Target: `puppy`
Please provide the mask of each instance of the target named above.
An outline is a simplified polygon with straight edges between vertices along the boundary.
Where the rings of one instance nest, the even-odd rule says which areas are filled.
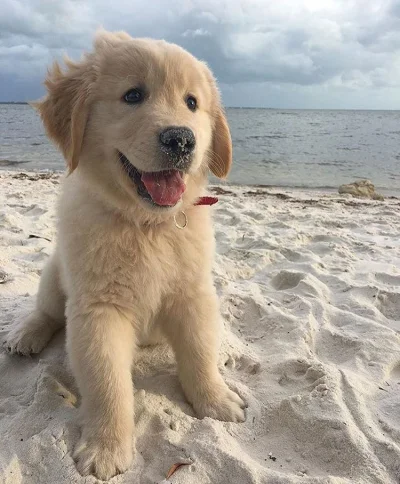
[[[160,336],[170,343],[176,356],[180,381],[185,394],[200,418],[207,416],[226,421],[244,421],[244,401],[224,383],[217,367],[218,302],[212,278],[214,240],[209,207],[195,204],[206,188],[208,171],[223,179],[229,173],[232,157],[231,138],[214,79],[208,67],[180,47],[161,41],[134,39],[124,33],[109,33],[102,31],[96,37],[93,50],[76,63],[67,59],[65,71],[55,63],[45,82],[48,95],[36,104],[48,134],[59,146],[68,164],[69,174],[65,179],[58,209],[58,237],[55,252],[42,273],[35,312],[9,332],[6,345],[10,353],[39,353],[57,330],[66,324],[68,356],[82,396],[81,410],[83,419],[82,437],[74,452],[78,470],[84,475],[92,473],[105,480],[129,467],[133,457],[134,422],[131,368],[137,345],[157,342]]]

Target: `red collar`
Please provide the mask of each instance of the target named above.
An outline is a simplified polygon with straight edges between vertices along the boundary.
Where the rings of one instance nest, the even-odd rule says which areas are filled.
[[[217,197],[207,196],[202,196],[204,197],[200,197],[194,205],[208,205],[210,206],[215,204],[218,202],[218,198]]]

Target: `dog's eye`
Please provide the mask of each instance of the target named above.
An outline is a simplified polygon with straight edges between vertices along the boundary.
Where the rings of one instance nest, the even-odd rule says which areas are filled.
[[[186,100],[186,103],[188,107],[191,111],[195,111],[197,108],[197,102],[196,98],[192,96],[188,96]]]
[[[137,88],[133,88],[126,92],[123,98],[124,101],[129,104],[133,104],[140,103],[144,98],[143,92],[139,89]]]

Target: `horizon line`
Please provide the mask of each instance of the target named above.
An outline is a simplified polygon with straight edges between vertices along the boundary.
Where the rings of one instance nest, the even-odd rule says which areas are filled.
[[[338,111],[400,111],[400,108],[396,109],[380,108],[332,108],[320,107],[322,108],[314,107],[304,107],[300,108],[296,107],[276,107],[254,106],[231,106],[225,105],[224,107],[227,109],[248,109],[281,110],[315,110]],[[12,104],[23,105],[29,105],[29,101],[0,101],[0,105],[8,105]]]

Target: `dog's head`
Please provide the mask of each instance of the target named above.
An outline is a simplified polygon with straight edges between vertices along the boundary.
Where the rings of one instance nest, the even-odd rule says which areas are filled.
[[[149,211],[174,210],[182,204],[186,187],[191,181],[204,179],[209,168],[217,177],[224,178],[228,174],[232,159],[231,138],[215,81],[208,67],[178,46],[161,41],[132,38],[124,33],[110,33],[103,31],[97,35],[92,53],[86,54],[80,62],[74,63],[67,59],[65,72],[55,63],[45,82],[48,93],[44,99],[36,104],[49,135],[60,147],[67,161],[70,172],[77,171],[120,192],[117,198],[136,204]]]

